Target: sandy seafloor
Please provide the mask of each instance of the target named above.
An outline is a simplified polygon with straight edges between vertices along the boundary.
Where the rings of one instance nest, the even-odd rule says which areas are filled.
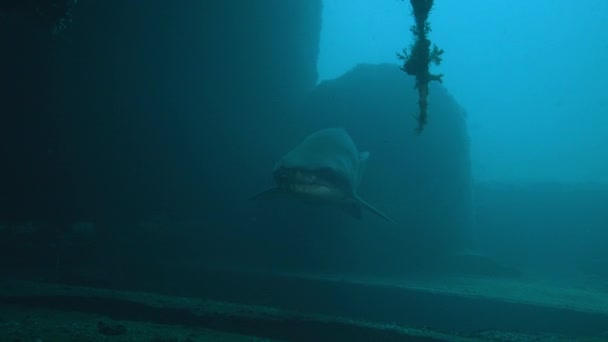
[[[386,324],[353,320],[348,318],[282,310],[270,307],[219,302],[195,298],[175,297],[149,293],[108,290],[11,280],[0,281],[0,342],[91,341],[136,341],[159,342],[228,341],[469,341],[589,341],[608,341],[608,336],[562,336],[549,333],[527,333],[514,331],[484,330],[464,334],[454,332],[415,328],[403,323]],[[579,289],[552,287],[542,283],[528,283],[501,280],[457,277],[447,281],[437,282],[430,280],[395,283],[390,281],[391,286],[395,285],[467,296],[480,296],[497,297],[509,301],[550,305],[608,315],[608,297],[601,289]],[[389,284],[389,280],[360,279],[352,281]],[[330,281],[344,281],[344,277],[339,277]]]

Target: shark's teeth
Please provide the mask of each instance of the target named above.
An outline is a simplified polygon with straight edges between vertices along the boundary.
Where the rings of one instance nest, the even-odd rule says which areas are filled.
[[[314,194],[323,195],[331,192],[331,190],[328,186],[312,183],[292,183],[290,186],[290,190],[294,192]]]

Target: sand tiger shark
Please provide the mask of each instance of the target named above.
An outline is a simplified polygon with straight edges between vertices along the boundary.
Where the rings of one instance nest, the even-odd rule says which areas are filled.
[[[351,138],[343,128],[328,128],[316,132],[308,136],[298,145],[279,160],[275,165],[273,175],[276,186],[254,196],[253,199],[268,198],[281,194],[289,194],[306,201],[335,205],[347,211],[356,218],[361,218],[363,208],[393,223],[393,220],[360,198],[356,193],[366,166],[370,153],[366,152],[359,153],[356,146]]]

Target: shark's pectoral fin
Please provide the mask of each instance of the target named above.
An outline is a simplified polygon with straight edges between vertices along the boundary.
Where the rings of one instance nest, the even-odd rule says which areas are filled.
[[[360,205],[359,202],[355,201],[347,201],[340,206],[342,210],[343,210],[350,215],[357,219],[361,220],[363,216],[362,214],[362,210]]]
[[[355,182],[355,188],[356,190],[359,186],[361,182],[361,180],[365,172],[370,155],[370,153],[368,152],[361,152],[359,156],[359,166],[358,171],[356,175]]]
[[[392,223],[396,222],[374,207],[357,196],[353,198],[355,199],[357,204],[363,207],[369,211],[383,218]]]
[[[249,198],[252,200],[259,200],[272,199],[286,195],[285,191],[282,190],[277,187],[274,187],[261,192]]]

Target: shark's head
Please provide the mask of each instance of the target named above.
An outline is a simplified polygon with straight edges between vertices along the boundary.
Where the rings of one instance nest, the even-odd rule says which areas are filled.
[[[283,193],[287,193],[308,201],[317,202],[332,203],[346,209],[357,218],[361,218],[361,208],[364,208],[393,223],[391,219],[363,200],[355,193],[359,184],[369,156],[368,152],[359,153],[353,141],[343,128],[331,128],[318,131],[305,138],[302,142],[284,156],[275,164],[273,176],[277,186],[254,196],[254,198],[264,198]]]
[[[274,178],[279,189],[292,194],[298,197],[314,201],[325,202],[334,202],[343,200],[349,196],[348,187],[338,174],[329,168],[325,168],[310,170],[298,168],[291,168],[279,167],[274,172]]]

